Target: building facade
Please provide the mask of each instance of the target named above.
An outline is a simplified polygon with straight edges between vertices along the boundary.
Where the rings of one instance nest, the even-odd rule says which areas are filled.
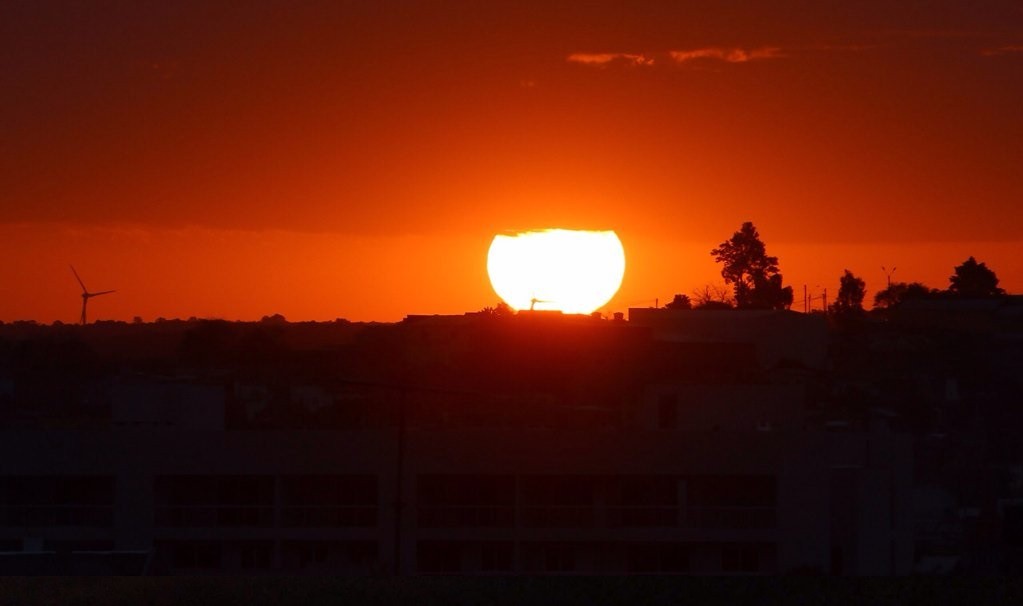
[[[0,546],[25,573],[25,561],[79,563],[97,555],[139,554],[141,570],[153,574],[240,572],[394,574],[593,574],[769,574],[801,571],[840,574],[907,574],[912,564],[909,480],[911,452],[907,442],[891,434],[872,435],[790,431],[640,431],[630,432],[474,430],[424,431],[411,427],[390,432],[249,432],[148,430],[12,432],[0,436],[4,472],[0,478]]]

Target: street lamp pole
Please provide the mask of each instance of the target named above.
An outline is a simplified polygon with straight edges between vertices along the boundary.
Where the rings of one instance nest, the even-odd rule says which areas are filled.
[[[881,268],[886,275],[887,283],[887,287],[890,291],[891,285],[891,277],[896,271],[897,267],[893,266],[890,271],[885,268],[887,267],[883,266]]]

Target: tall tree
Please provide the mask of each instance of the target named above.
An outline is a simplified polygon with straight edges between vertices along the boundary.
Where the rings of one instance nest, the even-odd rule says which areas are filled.
[[[954,273],[950,278],[950,284],[949,291],[955,294],[966,297],[984,297],[1004,294],[1004,290],[998,287],[999,280],[994,271],[988,268],[984,262],[978,263],[972,255],[965,261],[954,269]]]
[[[782,286],[782,276],[779,272],[777,257],[767,255],[765,246],[752,222],[745,222],[734,235],[710,252],[716,261],[723,264],[721,272],[726,284],[733,285],[737,307],[741,309],[786,309],[791,305],[793,298],[792,288]]]
[[[838,314],[858,314],[863,312],[863,301],[866,291],[866,286],[864,280],[856,276],[846,268],[843,275],[840,279],[840,286],[836,300],[831,306],[831,312]]]

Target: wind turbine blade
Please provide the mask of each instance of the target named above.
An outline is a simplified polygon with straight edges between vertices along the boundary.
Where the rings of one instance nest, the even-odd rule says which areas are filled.
[[[74,268],[73,266],[74,265],[70,266],[73,273],[76,279],[80,285],[83,291],[84,292],[88,292],[87,289]]]
[[[92,296],[97,296],[116,292],[116,290],[109,290],[107,291],[102,291],[94,293],[89,293],[91,297]]]

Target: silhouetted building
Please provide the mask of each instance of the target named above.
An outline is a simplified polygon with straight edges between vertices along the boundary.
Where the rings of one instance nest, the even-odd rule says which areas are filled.
[[[136,378],[119,382],[113,387],[111,395],[111,414],[113,427],[144,427],[189,430],[223,430],[225,420],[225,395],[222,387],[166,379],[160,380]]]
[[[621,433],[578,431],[467,430],[407,431],[403,465],[398,477],[396,436],[372,432],[216,432],[138,429],[134,430],[3,433],[0,454],[8,463],[0,488],[0,540],[6,551],[21,551],[42,543],[43,551],[142,552],[151,554],[151,573],[236,571],[387,572],[397,563],[401,573],[458,572],[773,573],[804,569],[843,574],[905,574],[912,567],[911,496],[907,490],[911,465],[909,442],[891,435],[737,431],[696,432],[640,431]]]
[[[287,371],[277,371],[262,358],[231,353],[231,343],[252,343],[240,328],[215,329],[234,340],[221,345],[210,376],[146,379],[137,374],[111,383],[111,423],[78,428],[54,425],[0,433],[0,572],[118,571],[157,574],[194,573],[518,574],[772,574],[798,571],[848,575],[909,574],[914,566],[912,438],[881,426],[828,431],[818,417],[819,373],[827,364],[819,320],[775,312],[689,312],[654,312],[628,322],[551,315],[411,317],[401,324],[368,327],[338,348],[282,360]],[[190,373],[201,372],[193,339],[186,339]]]
[[[819,369],[826,367],[829,341],[827,322],[823,316],[803,314],[784,310],[680,310],[657,308],[629,308],[629,325],[648,327],[653,331],[654,339],[686,343],[718,343],[749,344],[754,348],[758,361],[763,368],[771,368],[780,365],[797,363],[805,367]]]

